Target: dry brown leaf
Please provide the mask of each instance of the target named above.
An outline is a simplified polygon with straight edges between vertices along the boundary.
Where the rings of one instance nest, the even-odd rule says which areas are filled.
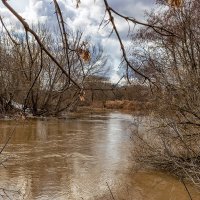
[[[83,96],[79,96],[81,102],[82,100],[82,102],[85,101],[85,97]]]
[[[84,62],[89,62],[91,58],[90,51],[87,49],[89,49],[89,45],[87,41],[83,41],[80,46],[76,49],[76,51]]]
[[[80,55],[82,59],[86,62],[88,62],[90,59],[90,52],[87,50],[83,50],[81,54]]]
[[[79,6],[81,2],[81,0],[76,0],[76,8],[79,8]]]
[[[183,0],[167,0],[167,1],[170,6],[178,8],[182,6],[183,2]]]
[[[80,48],[79,48],[76,50],[79,55],[84,62],[89,62],[91,58],[91,56],[89,50],[85,49],[87,50]]]
[[[80,101],[85,101],[85,93],[86,92],[82,91],[79,96]]]

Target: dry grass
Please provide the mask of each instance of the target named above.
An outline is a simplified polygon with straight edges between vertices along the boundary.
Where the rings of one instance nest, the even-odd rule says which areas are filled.
[[[105,106],[105,108],[110,109],[117,109],[130,111],[135,112],[145,113],[145,114],[149,113],[150,110],[151,112],[152,106],[150,103],[146,102],[133,101],[123,100],[116,100],[114,101],[106,101]]]

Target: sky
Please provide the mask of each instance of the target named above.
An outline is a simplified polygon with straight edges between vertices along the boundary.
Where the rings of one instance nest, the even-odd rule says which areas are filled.
[[[67,25],[70,29],[74,30],[82,30],[85,36],[90,37],[92,44],[101,44],[104,49],[105,54],[108,54],[110,59],[108,63],[111,67],[110,77],[112,82],[117,82],[121,76],[119,72],[119,66],[121,57],[121,53],[119,43],[113,33],[111,37],[108,37],[111,30],[110,24],[103,28],[103,25],[99,30],[99,25],[103,19],[104,13],[104,7],[103,0],[81,0],[80,8],[76,9],[76,0],[58,0],[59,6],[60,4]],[[15,10],[19,12],[22,17],[30,24],[39,23],[47,23],[51,22],[52,25],[56,21],[54,8],[51,0],[8,0],[8,2]],[[133,17],[141,21],[145,21],[144,14],[145,11],[149,11],[155,7],[155,0],[108,0],[108,2],[114,9],[123,14],[129,16]],[[127,37],[128,24],[124,20],[116,18],[116,24],[118,29],[124,40],[125,47],[126,46],[130,45],[130,41]],[[0,14],[8,26],[15,23],[16,21],[15,17],[0,3]]]

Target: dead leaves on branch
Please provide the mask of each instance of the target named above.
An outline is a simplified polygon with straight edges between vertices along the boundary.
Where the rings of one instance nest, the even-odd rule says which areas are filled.
[[[91,58],[90,52],[88,47],[88,43],[84,42],[80,45],[80,47],[76,49],[78,50],[76,50],[80,57],[84,62],[89,62]]]
[[[183,0],[167,0],[167,3],[172,7],[178,8],[182,6],[183,4]]]
[[[79,97],[80,101],[84,102],[85,100],[85,91],[81,91],[79,95]]]
[[[84,62],[89,62],[91,57],[90,58],[90,54],[89,50],[86,50],[79,48],[78,47],[77,51],[79,55]]]
[[[76,8],[79,8],[79,6],[81,2],[81,0],[76,0]]]

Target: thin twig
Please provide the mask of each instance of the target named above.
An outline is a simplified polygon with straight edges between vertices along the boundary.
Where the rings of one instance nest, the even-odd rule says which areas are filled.
[[[106,182],[108,188],[113,200],[115,200],[114,196],[108,183]]]
[[[9,136],[7,140],[1,150],[0,149],[0,154],[2,154],[2,153],[10,140],[12,137],[16,129],[16,126],[15,126]]]
[[[182,184],[184,185],[185,189],[187,192],[190,199],[191,200],[193,200],[189,190],[186,185],[183,179],[181,179]]]

